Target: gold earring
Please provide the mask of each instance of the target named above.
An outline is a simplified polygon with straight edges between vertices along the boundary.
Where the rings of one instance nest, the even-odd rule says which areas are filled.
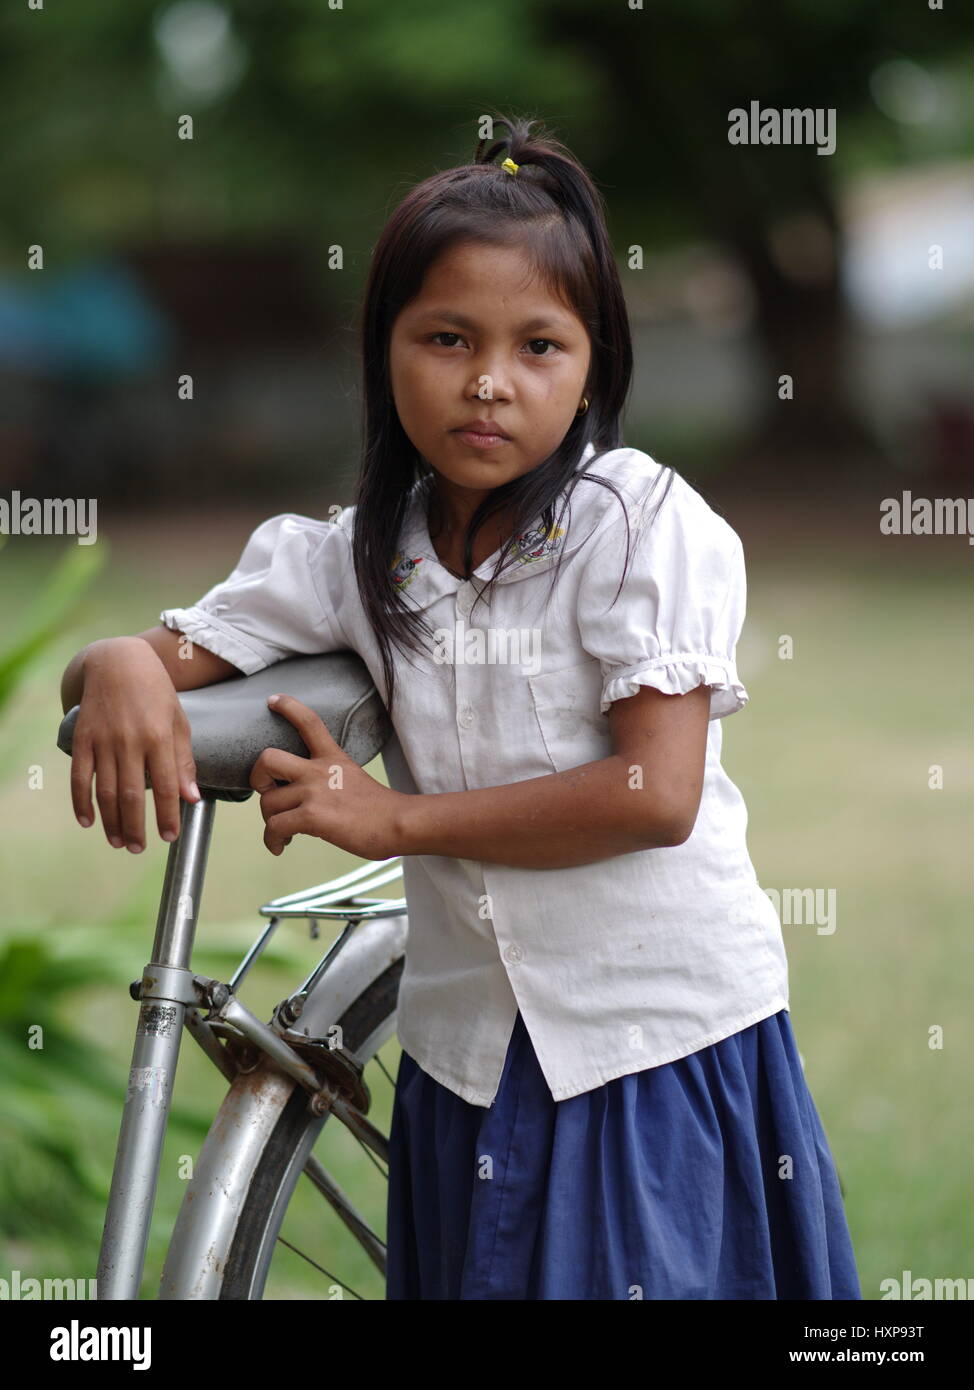
[[[589,407],[589,399],[583,396],[582,402],[576,413],[578,415],[584,415]]]

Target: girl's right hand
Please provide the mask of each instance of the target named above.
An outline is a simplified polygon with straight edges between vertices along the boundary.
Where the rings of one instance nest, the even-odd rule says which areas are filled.
[[[138,853],[145,848],[144,810],[146,769],[150,775],[160,836],[168,842],[177,839],[180,826],[180,796],[191,803],[200,800],[189,725],[168,672],[154,649],[140,637],[122,637],[98,640],[85,650],[84,687],[72,740],[71,794],[75,815],[83,826],[94,824],[91,795],[92,775],[96,777],[96,798],[109,844]]]

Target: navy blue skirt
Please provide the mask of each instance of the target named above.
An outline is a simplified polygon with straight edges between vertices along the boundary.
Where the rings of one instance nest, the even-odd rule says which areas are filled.
[[[862,1296],[834,1161],[804,1075],[787,1008],[737,1033],[676,1061],[613,1079],[598,1088],[556,1103],[552,1098],[521,1016],[517,1015],[497,1095],[491,1107],[472,1106],[428,1075],[404,1050],[401,1055],[390,1134],[386,1299],[747,1300],[859,1300]]]

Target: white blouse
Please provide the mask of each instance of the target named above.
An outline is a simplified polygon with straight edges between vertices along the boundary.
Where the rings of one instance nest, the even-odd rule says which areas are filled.
[[[742,796],[721,765],[722,718],[743,708],[749,697],[736,671],[736,648],[745,615],[746,585],[742,543],[732,527],[676,472],[663,503],[661,466],[643,451],[623,446],[598,458],[590,471],[609,478],[625,499],[633,555],[625,584],[611,608],[627,551],[623,506],[607,487],[583,479],[574,489],[570,512],[553,536],[536,529],[518,536],[518,562],[497,579],[488,614],[482,598],[471,616],[476,587],[452,574],[435,556],[422,506],[413,497],[390,575],[437,633],[438,649],[405,658],[393,647],[396,676],[394,732],[382,754],[390,787],[406,793],[462,792],[534,778],[612,755],[607,708],[646,684],[667,693],[685,693],[705,682],[711,689],[705,775],[696,825],[686,842],[563,869],[533,869],[427,854],[402,858],[409,931],[396,1026],[401,1044],[428,1074],[471,1104],[489,1107],[496,1093],[518,1008],[555,1101],[567,1099],[620,1076],[682,1058],[788,1007],[788,970],[780,921],[756,877],[746,846],[747,811]],[[164,610],[159,619],[250,675],[288,656],[351,649],[359,653],[387,702],[379,651],[358,595],[350,553],[354,507],[347,507],[334,523],[283,513],[255,528],[234,571],[190,607]],[[473,573],[482,585],[496,565],[497,551]],[[556,555],[563,565],[546,609]]]

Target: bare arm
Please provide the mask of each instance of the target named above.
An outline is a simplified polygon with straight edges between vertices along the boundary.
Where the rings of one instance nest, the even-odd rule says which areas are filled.
[[[611,756],[565,771],[507,785],[465,792],[403,796],[399,806],[398,853],[445,855],[520,867],[563,868],[594,862],[643,849],[680,845],[692,834],[702,792],[710,702],[710,687],[700,686],[684,695],[665,695],[649,687],[610,706],[609,718],[615,752]]]
[[[177,691],[197,689],[240,674],[238,668],[200,646],[193,644],[178,631],[173,631],[161,623],[130,638],[99,639],[99,642],[134,642],[140,640],[147,643],[157,655]],[[72,659],[63,673],[61,685],[62,709],[65,713],[80,702],[84,691],[85,657],[99,643],[95,642],[80,650]],[[188,656],[180,656],[181,651],[187,652]]]

